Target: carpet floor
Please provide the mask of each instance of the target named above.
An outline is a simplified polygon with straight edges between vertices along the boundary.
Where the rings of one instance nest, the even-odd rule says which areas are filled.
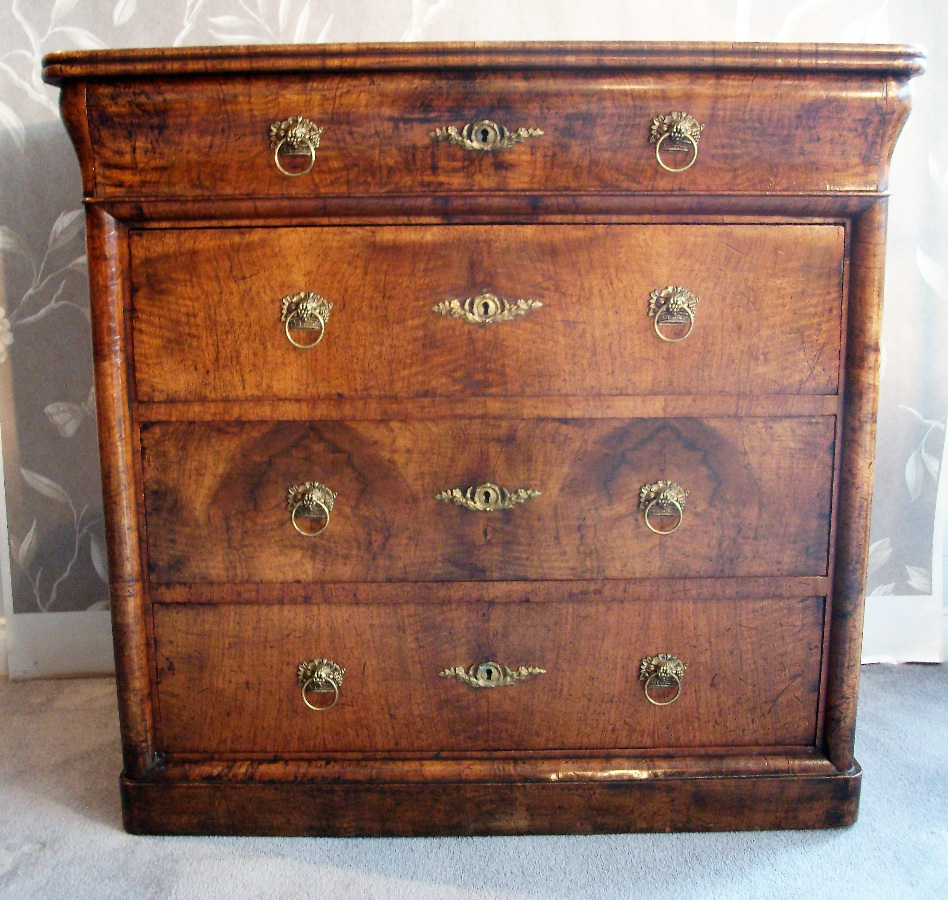
[[[417,839],[142,838],[122,832],[117,783],[120,761],[113,683],[105,679],[0,683],[0,897],[4,900],[139,900],[242,900],[246,898],[321,898],[325,900],[533,900],[665,898],[675,900],[742,898],[746,900],[948,898],[948,666],[864,666],[856,752],[864,771],[860,819],[852,828],[836,831],[558,837]]]

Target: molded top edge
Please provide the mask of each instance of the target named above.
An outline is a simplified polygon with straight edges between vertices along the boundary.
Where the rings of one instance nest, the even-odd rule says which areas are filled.
[[[239,74],[320,71],[363,71],[462,68],[502,69],[529,68],[640,70],[779,70],[793,72],[835,72],[874,71],[909,78],[924,72],[924,53],[916,47],[893,45],[808,43],[614,42],[455,42],[447,43],[361,43],[305,45],[269,45],[123,49],[55,52],[44,57],[43,79],[55,85],[68,80],[160,76]]]

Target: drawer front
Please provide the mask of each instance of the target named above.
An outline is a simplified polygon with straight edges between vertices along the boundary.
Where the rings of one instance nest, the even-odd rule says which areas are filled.
[[[673,601],[666,604],[602,598],[622,594],[621,586],[607,586],[592,597],[546,602],[546,585],[521,588],[510,584],[495,592],[498,602],[252,604],[157,604],[154,608],[160,718],[166,752],[274,752],[307,754],[340,751],[416,752],[507,750],[681,749],[813,746],[816,735],[824,598]],[[316,713],[304,705],[297,676],[299,663],[325,658],[344,668],[336,706]],[[673,655],[686,665],[678,698],[666,707],[649,704],[639,677],[641,661],[661,653]],[[544,669],[495,688],[474,687],[442,671],[460,669],[465,674],[486,661],[502,667]],[[328,705],[334,694],[314,692],[307,696],[314,705]],[[650,694],[661,701],[674,695],[651,684]],[[454,602],[462,586],[447,586]],[[481,593],[480,587],[467,586],[468,595]]]
[[[132,235],[133,328],[138,399],[145,401],[339,397],[510,395],[747,394],[833,394],[838,388],[844,229],[834,225],[656,225],[546,226],[345,227],[144,231]],[[307,333],[281,321],[282,297],[312,291],[333,304],[321,333],[317,319]],[[650,317],[651,294],[678,285],[696,295],[691,330]],[[471,310],[443,308],[446,301],[470,299],[486,293],[523,305],[511,313],[485,300]],[[301,343],[320,342],[310,349],[295,348],[289,338]]]
[[[95,191],[103,197],[262,197],[510,191],[802,192],[877,189],[880,181],[878,150],[885,134],[886,80],[882,77],[657,72],[650,73],[536,72],[449,72],[403,73],[171,79],[90,84],[87,91],[89,129],[95,153]],[[696,163],[684,172],[664,171],[649,140],[653,118],[684,110],[702,126]],[[276,168],[270,124],[298,115],[322,129],[309,173],[289,178]],[[538,129],[544,132],[503,149],[474,151],[430,136],[439,128],[463,126],[487,119],[508,130]],[[662,152],[666,166],[680,169],[691,158],[689,152]],[[310,162],[310,150],[303,143],[297,164]],[[850,100],[856,92],[863,101],[855,110]]]
[[[784,575],[826,574],[832,485],[835,416],[782,419],[423,420],[410,422],[155,423],[142,428],[149,569],[154,582],[410,581]],[[289,487],[318,481],[337,493],[327,529],[314,538],[295,532],[287,504]],[[672,534],[652,534],[639,510],[640,488],[660,480],[676,482],[688,493],[680,527]],[[507,497],[510,508],[468,509],[464,491],[489,482],[509,492],[540,492]],[[296,520],[308,531],[323,523]],[[472,498],[485,506],[483,490]],[[435,497],[457,489],[457,497]],[[499,493],[485,505],[498,506]]]

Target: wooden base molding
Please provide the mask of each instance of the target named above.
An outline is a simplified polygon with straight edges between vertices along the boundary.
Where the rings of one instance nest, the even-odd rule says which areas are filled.
[[[564,834],[836,828],[851,825],[856,819],[861,771],[856,764],[850,772],[832,775],[748,776],[737,778],[680,777],[586,782],[512,783],[378,783],[374,784],[276,783],[175,783],[122,780],[123,813],[126,830],[141,834],[206,834],[406,837],[410,836]]]

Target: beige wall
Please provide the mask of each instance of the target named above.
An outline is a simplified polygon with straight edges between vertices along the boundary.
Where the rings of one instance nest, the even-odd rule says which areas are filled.
[[[616,0],[583,3],[576,0],[386,0],[0,0],[0,246],[3,252],[0,329],[0,399],[10,540],[13,607],[17,613],[75,611],[106,606],[103,536],[94,427],[90,406],[91,358],[78,168],[56,110],[56,91],[39,83],[39,56],[51,50],[84,47],[308,41],[520,39],[870,41],[928,45],[931,71],[914,84],[917,105],[897,151],[893,172],[878,453],[869,591],[895,615],[911,614],[913,597],[931,595],[935,497],[947,406],[948,268],[945,251],[948,202],[948,143],[944,118],[948,103],[948,14],[944,0],[774,0],[685,0],[664,4]]]

